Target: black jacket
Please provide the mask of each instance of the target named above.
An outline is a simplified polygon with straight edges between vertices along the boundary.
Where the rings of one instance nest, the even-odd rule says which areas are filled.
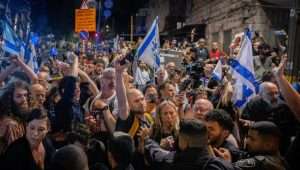
[[[171,170],[227,170],[233,170],[233,167],[228,163],[217,158],[213,157],[208,154],[208,151],[201,148],[193,148],[185,149],[187,150],[181,152],[179,151],[167,151],[161,148],[160,147],[157,143],[150,139],[145,140],[145,152],[147,160],[152,164],[159,164],[160,169]]]
[[[279,156],[275,155],[257,155],[246,159],[242,159],[232,164],[236,170],[287,170],[288,168],[288,166],[285,160]]]
[[[10,145],[7,150],[4,156],[4,159],[1,165],[1,169],[6,170],[40,170],[40,169],[35,162],[34,158],[33,158],[30,146],[26,138],[24,137],[17,140]],[[44,164],[45,170],[49,169],[50,165],[51,158],[55,151],[50,141],[46,138],[43,142],[43,143],[45,150],[45,159]]]
[[[185,151],[176,153],[175,155],[174,162],[171,169],[174,170],[233,170],[233,167],[228,163],[220,159],[210,156],[207,151],[202,150],[204,149],[196,148],[190,148],[186,150]]]

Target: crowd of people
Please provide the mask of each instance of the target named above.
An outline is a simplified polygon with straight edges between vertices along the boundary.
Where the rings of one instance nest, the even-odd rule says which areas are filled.
[[[39,72],[35,73],[19,56],[10,56],[10,65],[0,72],[1,89],[0,102],[0,169],[11,170],[103,170],[107,169],[120,170],[175,169],[186,170],[203,169],[272,170],[299,169],[300,139],[297,135],[300,116],[300,95],[287,80],[284,74],[286,55],[284,47],[272,48],[264,42],[262,38],[254,38],[253,43],[254,62],[256,77],[260,82],[259,93],[247,103],[242,110],[235,107],[231,99],[232,95],[231,76],[228,66],[229,59],[237,56],[239,52],[240,39],[235,40],[230,48],[231,53],[227,54],[221,50],[218,43],[214,42],[209,49],[204,38],[192,44],[186,41],[180,44],[175,41],[165,41],[163,48],[183,51],[183,67],[173,62],[169,62],[154,71],[141,61],[135,66],[127,60],[127,56],[138,46],[130,43],[123,43],[118,51],[87,56],[84,52],[75,55],[73,51],[67,61],[59,57],[53,58],[49,57],[48,61],[41,64]],[[214,79],[212,72],[218,60],[222,60],[224,75],[222,81]]]

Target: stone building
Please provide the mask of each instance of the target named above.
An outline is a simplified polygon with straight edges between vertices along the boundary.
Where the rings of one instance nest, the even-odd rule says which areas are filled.
[[[161,21],[160,29],[163,33],[175,27],[176,29],[176,23],[183,23],[183,25],[205,25],[205,35],[209,43],[216,41],[220,43],[222,47],[226,50],[235,34],[243,32],[245,28],[251,25],[260,35],[264,37],[267,42],[271,44],[275,43],[273,31],[278,30],[287,30],[289,22],[289,0],[210,0],[150,0],[149,11],[151,11],[148,21],[152,20],[153,16],[159,14]],[[173,22],[169,19],[173,17]]]

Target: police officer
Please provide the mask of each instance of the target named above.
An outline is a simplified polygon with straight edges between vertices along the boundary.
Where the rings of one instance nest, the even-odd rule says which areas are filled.
[[[190,120],[182,120],[180,123],[180,127],[178,141],[178,146],[179,150],[172,152],[164,150],[156,143],[150,139],[146,139],[146,143],[145,150],[149,157],[150,161],[155,162],[164,163],[161,169],[184,170],[230,170],[234,168],[227,162],[211,155],[209,151],[208,142],[208,134],[206,126],[202,121],[194,119]]]
[[[280,155],[279,151],[280,137],[280,132],[278,127],[274,123],[266,121],[261,121],[255,123],[250,127],[246,141],[246,148],[249,153],[248,157],[239,160],[233,163],[234,169],[251,170],[256,170],[260,169],[269,170],[284,170],[288,168],[288,167],[284,159]],[[222,157],[225,159],[230,160],[230,154],[228,150],[222,148],[215,151],[217,155]]]

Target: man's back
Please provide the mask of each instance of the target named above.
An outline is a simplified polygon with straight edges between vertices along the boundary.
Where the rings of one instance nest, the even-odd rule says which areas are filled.
[[[259,155],[246,159],[242,159],[232,164],[234,165],[235,169],[240,169],[245,170],[243,169],[250,170],[262,169],[265,170],[285,170],[287,169],[286,165],[287,165],[284,160],[284,159],[279,156],[267,155]]]
[[[204,149],[195,148],[191,148],[186,150],[185,151],[176,153],[174,160],[174,162],[171,169],[180,170],[230,170],[234,168],[228,163],[217,158],[210,156],[207,151],[202,150]]]

